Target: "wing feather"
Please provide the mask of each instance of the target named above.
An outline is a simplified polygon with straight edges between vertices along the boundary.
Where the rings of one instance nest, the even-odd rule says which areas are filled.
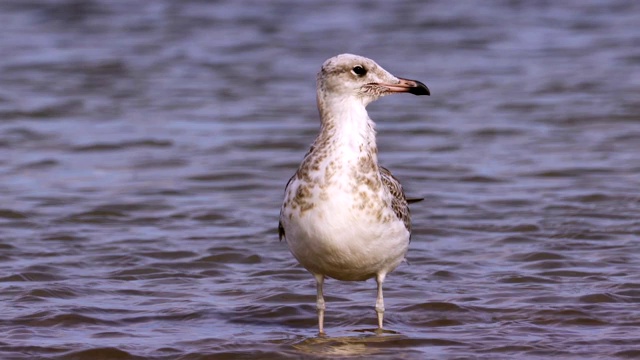
[[[279,219],[278,228],[279,240],[282,241],[285,237],[285,230],[282,224],[282,208],[281,210]],[[292,181],[296,178],[297,174],[294,174],[288,181],[285,187],[285,195],[287,189]]]
[[[402,188],[402,186],[398,179],[393,176],[389,170],[381,166],[380,167],[380,172],[383,185],[388,189],[392,196],[392,207],[395,214],[404,224],[407,230],[411,233],[411,226],[409,204]]]

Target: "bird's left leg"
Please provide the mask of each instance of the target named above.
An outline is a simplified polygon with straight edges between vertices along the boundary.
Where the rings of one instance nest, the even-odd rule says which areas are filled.
[[[383,329],[383,318],[385,309],[384,306],[383,291],[382,287],[386,274],[384,273],[380,273],[376,275],[377,289],[377,297],[375,309],[377,314],[378,325],[378,329]]]
[[[313,274],[316,280],[317,290],[317,301],[316,305],[317,309],[318,321],[319,334],[324,336],[324,321],[325,305],[325,301],[323,295],[323,291],[324,275],[320,274]]]

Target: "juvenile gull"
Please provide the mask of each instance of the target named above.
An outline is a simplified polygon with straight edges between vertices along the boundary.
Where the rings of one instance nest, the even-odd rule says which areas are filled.
[[[378,165],[375,126],[365,109],[368,104],[385,95],[395,93],[411,93],[417,95],[431,95],[429,90],[422,82],[395,77],[370,59],[352,54],[342,54],[329,59],[323,65],[317,77],[317,103],[321,119],[320,132],[295,174],[286,185],[284,201],[280,214],[279,232],[280,240],[285,239],[293,255],[315,278],[317,285],[317,308],[319,332],[324,333],[324,312],[323,283],[326,276],[345,281],[361,281],[375,277],[377,284],[377,299],[375,307],[379,330],[383,327],[384,307],[382,285],[385,277],[403,261],[409,245],[411,229],[408,201],[398,180],[385,168]]]

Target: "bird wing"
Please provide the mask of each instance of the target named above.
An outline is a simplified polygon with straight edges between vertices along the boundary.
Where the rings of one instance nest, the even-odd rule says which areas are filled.
[[[282,210],[281,208],[280,218],[278,226],[279,240],[282,241],[285,237],[285,230],[282,224]],[[297,171],[288,181],[286,184],[285,189],[285,193],[291,182],[297,177],[298,173]],[[306,154],[305,155],[303,159],[305,159],[313,152],[315,148],[315,144],[312,144],[310,148]]]
[[[285,236],[285,231],[281,221],[279,221],[278,228],[279,237],[279,241],[282,241]]]
[[[382,182],[384,185],[392,195],[392,208],[398,219],[402,221],[409,232],[411,232],[410,212],[408,202],[403,190],[400,182],[393,176],[389,170],[381,166],[380,167],[380,171]],[[411,202],[415,202],[414,198]]]
[[[282,210],[281,208],[278,227],[279,241],[282,241],[285,237],[285,230],[282,224]],[[296,173],[289,179],[285,187],[285,192],[286,194],[286,190],[297,175],[297,173]]]

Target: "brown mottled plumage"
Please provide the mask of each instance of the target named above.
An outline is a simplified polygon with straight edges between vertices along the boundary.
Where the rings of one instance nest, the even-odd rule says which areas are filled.
[[[379,166],[382,182],[392,196],[392,203],[391,203],[393,210],[399,220],[400,219],[404,224],[406,229],[411,233],[411,226],[409,205],[400,182],[392,174],[389,170],[381,166]]]
[[[407,198],[400,182],[386,167],[379,166],[381,180],[383,185],[392,196],[392,201],[391,205],[396,216],[400,220],[404,223],[406,229],[411,233],[411,225],[409,204],[419,202],[425,199],[421,198]],[[281,242],[285,235],[285,230],[282,224],[282,221],[279,221],[278,227],[279,239]],[[284,188],[286,189],[289,185],[297,176],[295,173],[289,180]],[[313,146],[308,154],[313,150]]]

